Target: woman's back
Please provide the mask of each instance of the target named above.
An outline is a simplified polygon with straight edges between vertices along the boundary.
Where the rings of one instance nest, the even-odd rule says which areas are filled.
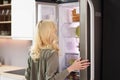
[[[59,73],[58,69],[59,70],[58,52],[57,54],[54,50],[50,49],[42,49],[40,53],[40,56],[38,60],[34,61],[33,61],[31,57],[28,59],[28,62],[29,66],[26,72],[26,78],[29,80],[64,80],[64,78],[70,73],[66,70],[61,73],[57,75],[55,74]]]

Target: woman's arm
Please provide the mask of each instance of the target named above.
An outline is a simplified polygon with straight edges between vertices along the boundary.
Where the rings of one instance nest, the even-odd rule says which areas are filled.
[[[28,66],[26,70],[25,71],[25,76],[26,80],[30,80],[30,76],[31,68],[30,63],[31,61],[29,60],[31,60],[29,56],[28,61]]]
[[[47,60],[46,75],[46,80],[64,80],[72,71],[79,70],[83,70],[87,68],[89,66],[90,62],[87,60],[81,60],[81,58],[78,59],[73,62],[73,64],[63,71],[61,72],[57,71],[60,69],[58,69],[59,67],[58,54],[54,52],[55,53],[50,53],[52,54]]]

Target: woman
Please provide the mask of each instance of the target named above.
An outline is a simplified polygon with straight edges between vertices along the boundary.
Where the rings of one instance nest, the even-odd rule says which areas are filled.
[[[59,70],[58,52],[59,50],[57,42],[58,41],[57,38],[57,30],[56,26],[53,21],[47,20],[42,20],[44,21],[40,21],[37,26],[35,37],[33,44],[33,46],[31,48],[30,52],[30,56],[28,60],[28,68],[26,70],[25,76],[27,80],[63,80],[73,71],[77,70],[81,70],[86,69],[89,65],[89,64],[88,60],[81,60],[79,59],[75,60],[73,64],[63,71],[61,72],[57,71]]]

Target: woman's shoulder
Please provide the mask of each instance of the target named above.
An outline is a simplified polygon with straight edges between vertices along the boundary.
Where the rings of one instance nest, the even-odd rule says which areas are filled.
[[[57,55],[57,52],[53,49],[42,49],[40,54],[44,56],[43,57],[49,58],[50,57],[54,55]]]

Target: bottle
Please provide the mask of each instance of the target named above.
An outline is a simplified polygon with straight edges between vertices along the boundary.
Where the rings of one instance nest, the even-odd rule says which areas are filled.
[[[5,10],[3,9],[1,13],[1,21],[5,21]]]
[[[80,26],[78,26],[77,25],[76,30],[75,32],[77,37],[80,37]]]
[[[9,21],[8,17],[9,15],[9,9],[6,9],[5,12],[5,16],[4,14],[5,18],[5,21]]]
[[[11,10],[9,10],[7,17],[8,15],[8,19],[6,20],[11,21]]]

